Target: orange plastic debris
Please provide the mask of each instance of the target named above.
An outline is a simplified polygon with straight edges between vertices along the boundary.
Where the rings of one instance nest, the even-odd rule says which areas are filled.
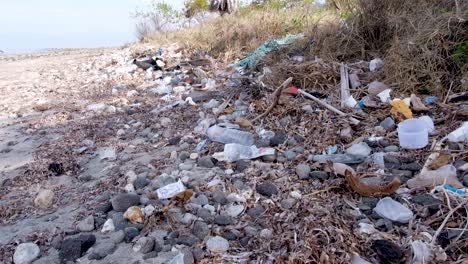
[[[403,100],[397,100],[390,102],[391,107],[392,105],[391,113],[399,123],[407,119],[409,119],[413,118],[413,115],[411,109],[405,104]]]

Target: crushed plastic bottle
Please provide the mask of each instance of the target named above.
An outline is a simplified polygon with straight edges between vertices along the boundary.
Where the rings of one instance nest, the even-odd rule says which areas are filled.
[[[405,224],[409,222],[413,217],[413,212],[398,202],[389,197],[387,197],[380,200],[374,210],[379,216],[383,217],[392,221],[401,223]]]
[[[318,162],[323,161],[329,161],[346,164],[358,164],[363,163],[366,157],[365,156],[346,154],[334,154],[332,155],[310,155],[308,158],[309,161],[314,161]]]
[[[468,122],[464,122],[462,126],[451,133],[448,136],[449,141],[454,142],[464,142],[468,143]]]
[[[446,165],[436,170],[423,171],[415,177],[407,181],[408,187],[412,189],[420,189],[429,187],[433,187],[441,185],[448,185],[459,189],[463,188],[463,184],[458,180],[457,175],[457,169],[452,165]]]
[[[213,156],[215,159],[222,161],[234,162],[240,160],[248,160],[258,158],[264,156],[271,155],[275,155],[275,149],[271,148],[258,148],[255,146],[246,146],[238,144],[226,144],[224,148],[224,152],[215,153]]]
[[[243,131],[232,129],[224,128],[216,125],[211,127],[207,131],[207,135],[210,140],[221,143],[226,144],[234,143],[246,146],[252,146],[254,143],[254,137],[251,133]]]

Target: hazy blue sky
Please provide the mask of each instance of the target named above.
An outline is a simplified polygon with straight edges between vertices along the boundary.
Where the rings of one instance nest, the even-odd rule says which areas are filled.
[[[106,46],[117,46],[135,40],[134,29],[135,21],[130,17],[129,13],[139,7],[143,8],[148,0],[0,0],[0,50],[7,52],[24,52],[47,48],[99,47]],[[182,6],[183,0],[170,0],[169,2],[178,7]]]

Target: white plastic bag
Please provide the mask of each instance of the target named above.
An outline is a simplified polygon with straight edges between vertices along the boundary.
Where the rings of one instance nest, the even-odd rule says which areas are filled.
[[[157,189],[156,193],[157,193],[159,199],[169,199],[175,196],[180,193],[184,192],[186,189],[186,188],[180,180],[178,182],[167,185],[161,188]]]

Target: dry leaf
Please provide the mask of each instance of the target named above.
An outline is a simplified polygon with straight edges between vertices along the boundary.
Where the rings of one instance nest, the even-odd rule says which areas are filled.
[[[411,97],[411,105],[413,110],[417,112],[426,111],[430,110],[424,105],[424,104],[419,97],[418,97],[414,94],[412,94]]]
[[[185,192],[180,193],[175,196],[176,199],[182,201],[184,203],[188,201],[193,195],[193,191],[192,189],[188,189],[184,191]]]
[[[451,158],[449,155],[443,154],[441,155],[440,155],[430,164],[428,168],[431,170],[436,170],[450,163]]]
[[[244,128],[248,128],[252,126],[252,123],[248,120],[245,118],[240,117],[235,119],[234,123],[239,125],[239,126]]]
[[[132,223],[134,224],[139,223],[143,223],[144,221],[144,217],[143,213],[139,207],[137,206],[133,206],[127,209],[127,210],[124,214],[124,218],[128,220]]]
[[[400,186],[402,184],[398,178],[394,178],[392,182],[384,186],[376,185],[372,185],[366,184],[362,182],[360,176],[354,176],[350,170],[346,170],[345,175],[346,180],[352,190],[365,197],[376,197],[387,196],[394,193]]]

